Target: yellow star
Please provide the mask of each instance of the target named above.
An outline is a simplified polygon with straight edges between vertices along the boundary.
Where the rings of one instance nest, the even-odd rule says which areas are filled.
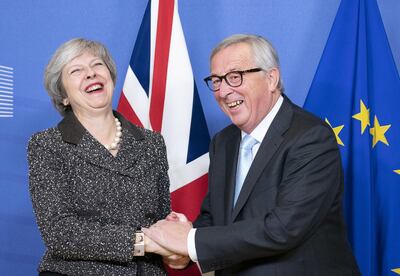
[[[395,268],[397,269],[392,269],[393,273],[394,271],[395,273],[400,275],[400,268]]]
[[[344,125],[341,125],[336,127],[332,127],[332,126],[328,120],[329,119],[325,118],[326,123],[331,127],[334,132],[336,139],[338,144],[344,146],[344,144],[340,138],[339,135],[342,130],[344,127]]]
[[[385,125],[381,126],[379,123],[377,116],[375,114],[374,121],[374,127],[372,128],[370,128],[370,133],[373,137],[373,147],[380,141],[385,144],[388,145],[389,145],[385,136],[385,132],[392,126],[390,125]]]
[[[398,170],[394,170],[394,172],[400,175],[400,169]]]
[[[361,99],[360,102],[360,112],[352,116],[352,118],[359,120],[361,123],[361,134],[363,134],[366,128],[366,127],[370,125],[370,115],[369,108],[368,110]]]

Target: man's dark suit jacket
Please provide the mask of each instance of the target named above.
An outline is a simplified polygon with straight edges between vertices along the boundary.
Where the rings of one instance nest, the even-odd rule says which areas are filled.
[[[195,242],[198,259],[203,272],[215,270],[217,275],[283,275],[328,276],[360,275],[358,268],[347,240],[342,210],[343,176],[340,155],[334,133],[328,125],[316,117],[293,104],[284,95],[284,101],[262,142],[249,171],[235,207],[233,207],[233,200],[237,159],[241,135],[241,130],[232,124],[214,136],[210,146],[209,191],[202,205],[201,213],[194,224],[197,229]]]

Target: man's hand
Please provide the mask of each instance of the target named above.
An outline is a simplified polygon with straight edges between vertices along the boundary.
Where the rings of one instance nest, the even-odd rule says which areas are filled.
[[[164,257],[172,256],[175,255],[174,253],[161,246],[155,242],[150,238],[149,238],[146,234],[144,238],[145,252],[155,253]]]
[[[173,269],[182,269],[186,267],[190,261],[190,258],[186,256],[179,255],[172,252],[161,246],[152,240],[147,236],[145,235],[144,241],[145,243],[145,251],[148,252],[157,254],[162,256],[163,258],[163,262]]]
[[[180,255],[188,256],[187,241],[187,237],[189,232],[192,227],[191,222],[187,221],[176,221],[160,220],[149,228],[142,228],[143,232],[154,241],[160,245],[168,250],[176,253]]]
[[[174,255],[168,256],[163,256],[163,262],[169,266],[170,268],[177,269],[183,269],[187,266],[190,261],[190,257],[181,255],[175,254]],[[166,218],[167,221],[174,221],[187,222],[189,221],[184,214],[181,213],[171,212]]]

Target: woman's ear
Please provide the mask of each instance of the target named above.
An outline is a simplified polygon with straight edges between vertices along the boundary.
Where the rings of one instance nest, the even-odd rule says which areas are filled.
[[[64,98],[63,101],[64,106],[68,106],[70,103],[68,98]]]

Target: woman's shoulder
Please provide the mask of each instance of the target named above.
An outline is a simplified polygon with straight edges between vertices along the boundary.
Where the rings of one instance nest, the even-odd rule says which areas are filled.
[[[129,125],[129,127],[128,129],[130,133],[134,135],[135,139],[139,140],[143,139],[153,141],[153,140],[161,142],[163,142],[162,134],[156,131],[154,131],[132,123],[125,119],[125,123]]]
[[[142,132],[143,132],[144,136],[150,139],[154,139],[158,140],[162,139],[162,134],[159,132],[158,132],[144,128],[141,128]]]
[[[58,133],[59,135],[59,131],[57,127],[51,127],[46,129],[33,133],[30,138],[31,139],[37,139],[48,138],[52,137],[57,136]]]
[[[37,132],[32,135],[31,136],[29,140],[28,145],[31,146],[35,144],[41,144],[45,143],[46,144],[53,143],[60,139],[61,138],[61,134],[59,130],[55,127],[51,127],[41,131]]]

